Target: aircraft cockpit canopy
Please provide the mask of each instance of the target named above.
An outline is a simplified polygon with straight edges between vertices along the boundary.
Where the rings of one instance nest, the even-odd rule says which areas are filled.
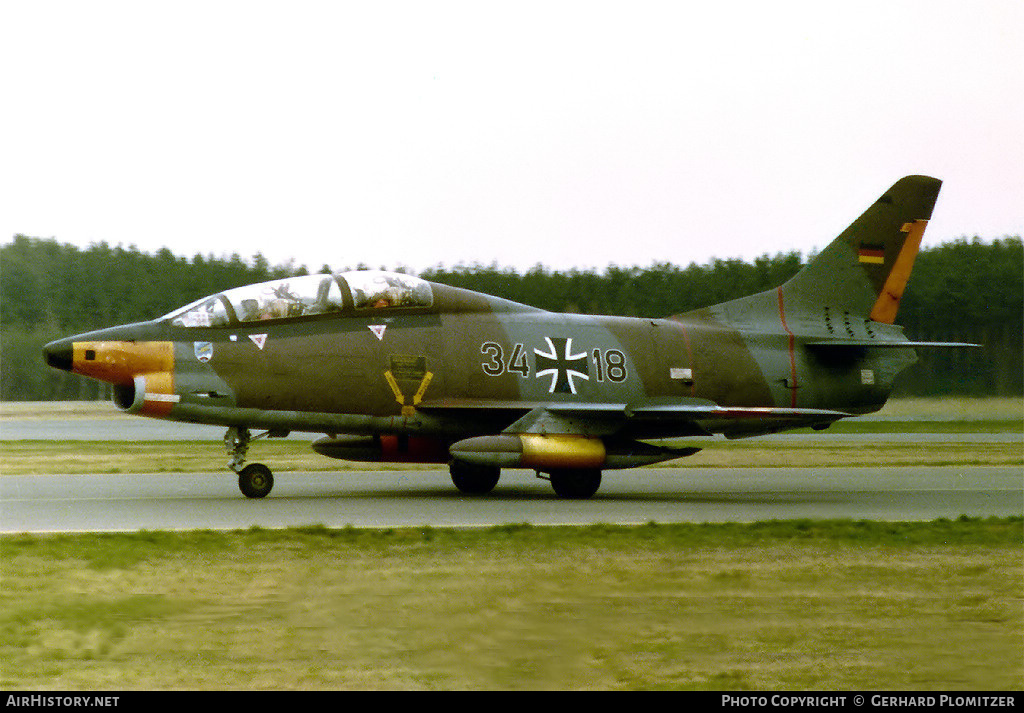
[[[433,303],[433,294],[430,284],[420,278],[404,274],[379,271],[353,271],[334,275],[321,274],[279,279],[232,289],[199,300],[164,316],[172,325],[186,327],[208,327],[275,319],[283,319],[337,312],[347,309],[366,311],[394,308],[430,307]]]
[[[354,271],[341,274],[339,278],[350,288],[355,309],[376,309],[388,307],[430,307],[433,303],[433,292],[429,284],[420,278],[404,274],[379,271]]]

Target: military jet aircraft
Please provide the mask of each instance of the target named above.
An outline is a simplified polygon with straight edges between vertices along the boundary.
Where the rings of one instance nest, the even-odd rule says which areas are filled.
[[[534,469],[563,498],[589,498],[599,489],[603,470],[634,467],[689,455],[699,449],[658,446],[658,440],[722,434],[732,439],[802,427],[825,428],[837,420],[878,410],[885,403],[898,373],[916,360],[915,348],[971,345],[909,341],[893,321],[942,182],[923,175],[901,178],[794,277],[776,289],[662,319],[552,313],[499,298],[385,271],[355,271],[288,278],[232,289],[199,300],[152,321],[112,327],[52,342],[43,349],[48,365],[114,384],[114,404],[130,414],[227,427],[225,442],[242,494],[259,499],[270,493],[274,477],[264,464],[244,462],[252,439],[295,431],[325,434],[311,446],[325,456],[347,460],[448,464],[454,485],[465,494],[487,494],[497,485],[502,467]]]

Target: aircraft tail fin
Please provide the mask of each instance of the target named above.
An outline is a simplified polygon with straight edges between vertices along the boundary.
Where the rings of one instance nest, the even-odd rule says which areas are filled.
[[[779,289],[793,309],[808,308],[818,311],[825,305],[882,323],[892,325],[941,186],[941,180],[925,176],[908,176],[899,180],[804,268]]]
[[[925,176],[908,176],[899,180],[791,279],[778,288],[697,311],[736,326],[753,323],[766,317],[776,318],[781,315],[799,322],[802,317],[816,322],[831,315],[887,324],[893,323],[906,285],[941,186],[941,180]]]

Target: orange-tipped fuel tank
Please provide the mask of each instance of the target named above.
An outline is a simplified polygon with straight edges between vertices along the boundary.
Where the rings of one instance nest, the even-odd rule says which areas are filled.
[[[470,438],[459,441],[451,446],[450,451],[453,457],[470,463],[508,468],[528,468],[539,470],[596,468],[617,469],[659,462],[696,453],[698,449],[676,449],[664,448],[635,441],[627,441],[607,443],[602,439],[570,434],[503,434]]]

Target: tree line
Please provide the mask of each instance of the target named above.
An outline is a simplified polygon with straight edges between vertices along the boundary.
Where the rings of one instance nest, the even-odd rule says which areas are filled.
[[[306,266],[272,265],[259,253],[248,259],[197,254],[188,259],[164,248],[151,255],[135,248],[98,243],[84,249],[52,240],[17,235],[11,243],[0,246],[0,400],[94,399],[106,397],[105,385],[44,367],[40,348],[52,339],[123,323],[151,319],[211,293],[264,280],[310,273]],[[977,342],[986,345],[984,350],[920,350],[921,362],[906,372],[898,382],[897,393],[905,395],[1024,395],[1024,337],[1024,253],[1020,236],[987,241],[963,238],[921,250],[897,319],[909,337],[920,340]],[[805,264],[798,252],[763,255],[750,262],[731,258],[683,267],[667,263],[638,267],[611,266],[603,270],[552,270],[538,265],[524,272],[492,265],[436,266],[419,273],[424,279],[483,292],[557,312],[663,317],[769,289],[787,280]],[[337,271],[367,266],[334,266]],[[322,265],[317,272],[331,272],[331,266]]]

